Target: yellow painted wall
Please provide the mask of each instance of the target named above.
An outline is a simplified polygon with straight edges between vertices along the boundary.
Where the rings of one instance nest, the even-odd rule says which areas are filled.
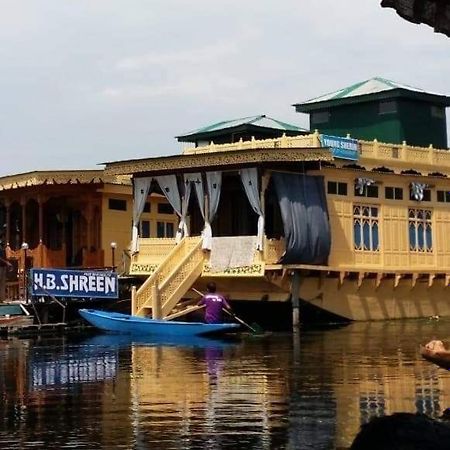
[[[132,218],[133,203],[131,186],[115,185],[107,185],[103,188],[102,207],[101,244],[105,254],[105,266],[112,266],[112,257],[111,242],[115,242],[117,245],[115,252],[115,265],[120,268],[123,251],[128,248],[131,240]],[[178,224],[178,220],[176,214],[158,214],[157,203],[167,203],[166,199],[159,195],[152,195],[147,199],[151,204],[150,213],[142,213],[141,220],[150,220],[151,237],[156,237],[157,227],[157,222],[160,221],[173,223],[173,228],[175,233]],[[114,199],[126,201],[126,211],[122,211],[109,209],[109,199]]]
[[[326,168],[319,173],[325,176],[325,189],[328,181],[347,182],[347,196],[327,194],[327,199],[330,217],[332,240],[332,247],[329,262],[330,267],[360,268],[407,269],[411,270],[424,269],[444,271],[450,272],[450,242],[448,235],[450,228],[450,203],[437,202],[437,190],[450,191],[450,180],[437,178],[376,173],[334,168]],[[380,251],[354,250],[353,214],[355,205],[364,205],[375,206],[379,208],[379,235]],[[408,212],[409,208],[432,210],[432,237],[433,243],[431,252],[421,252],[411,251],[409,247],[408,220]],[[359,197],[354,195],[354,185],[357,177],[365,177],[375,180],[379,189],[379,194],[378,198]],[[409,200],[410,184],[413,181],[429,184],[431,191],[431,201],[417,201]],[[403,187],[403,200],[393,200],[385,199],[385,187]]]

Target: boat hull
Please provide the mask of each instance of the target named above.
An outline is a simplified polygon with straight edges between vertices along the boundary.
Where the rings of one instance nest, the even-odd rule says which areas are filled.
[[[92,325],[104,331],[117,333],[143,335],[150,336],[201,336],[216,335],[236,331],[240,326],[234,323],[209,324],[198,322],[184,322],[174,321],[156,320],[123,314],[89,309],[80,309],[79,314]]]

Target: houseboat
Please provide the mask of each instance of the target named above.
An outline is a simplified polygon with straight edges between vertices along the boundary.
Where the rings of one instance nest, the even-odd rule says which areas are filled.
[[[25,296],[25,272],[31,268],[97,268],[112,267],[123,273],[127,261],[132,205],[132,189],[130,176],[110,176],[105,174],[103,170],[57,170],[53,171],[37,171],[0,177],[0,225],[6,247],[6,255],[14,269],[7,272],[6,300],[21,298]],[[153,195],[147,199],[138,225],[142,237],[174,237],[177,219],[166,199],[161,195]]]
[[[311,133],[265,116],[259,116],[215,124],[177,137],[192,144],[178,155],[106,163],[105,173],[110,176],[132,176],[134,190],[133,240],[130,273],[145,277],[143,284],[132,292],[132,314],[168,320],[196,309],[187,301],[212,278],[230,298],[253,301],[256,309],[261,302],[291,302],[293,324],[299,324],[299,299],[344,318],[357,321],[414,317],[449,316],[450,244],[447,237],[450,229],[450,154],[447,149],[446,119],[445,108],[450,105],[450,98],[380,78],[374,78],[294,106],[298,112],[310,114]],[[164,195],[180,218],[175,238],[156,239],[139,236],[139,217],[148,195],[153,192]]]

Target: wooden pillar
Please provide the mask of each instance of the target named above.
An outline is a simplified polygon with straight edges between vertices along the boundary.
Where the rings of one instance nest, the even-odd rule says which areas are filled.
[[[10,244],[10,203],[9,201],[5,201],[6,215],[6,243],[8,247]]]
[[[27,224],[26,211],[26,206],[27,202],[26,198],[22,197],[20,202],[21,206],[22,214],[22,243],[27,241],[26,228]]]
[[[43,220],[43,198],[39,195],[37,199],[38,205],[38,225],[39,245],[43,244],[43,231],[44,227]]]
[[[39,260],[35,263],[39,267],[44,267],[44,254],[43,243],[44,228],[43,205],[43,199],[40,195],[37,197],[38,207],[38,240],[39,238],[38,247],[38,254]]]
[[[92,246],[92,232],[91,227],[92,229],[93,211],[92,198],[88,196],[87,203],[86,219],[87,227],[87,235],[86,239],[87,241],[87,246],[88,252],[89,252]]]
[[[292,319],[293,331],[297,331],[300,324],[300,317],[299,300],[300,278],[300,271],[294,270],[292,277],[291,284],[291,291],[292,313]]]
[[[155,283],[151,288],[152,296],[152,318],[154,319],[158,319],[158,320],[162,318],[162,312],[158,287]]]

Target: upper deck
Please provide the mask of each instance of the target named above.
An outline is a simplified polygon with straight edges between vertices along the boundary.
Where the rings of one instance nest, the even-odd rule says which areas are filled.
[[[358,164],[369,170],[382,166],[392,170],[396,173],[400,173],[405,170],[414,170],[423,175],[429,175],[438,172],[444,175],[450,175],[450,152],[446,149],[436,149],[431,146],[425,147],[409,146],[405,141],[402,145],[378,142],[377,140],[369,141],[359,140],[359,155]],[[321,148],[320,135],[317,131],[309,135],[289,137],[285,136],[273,139],[242,141],[229,144],[214,144],[198,147],[186,147],[183,152],[186,155],[199,155],[220,152],[228,152],[261,149],[274,149],[285,150],[297,148]],[[335,160],[336,165],[340,166],[350,163],[347,161]]]

